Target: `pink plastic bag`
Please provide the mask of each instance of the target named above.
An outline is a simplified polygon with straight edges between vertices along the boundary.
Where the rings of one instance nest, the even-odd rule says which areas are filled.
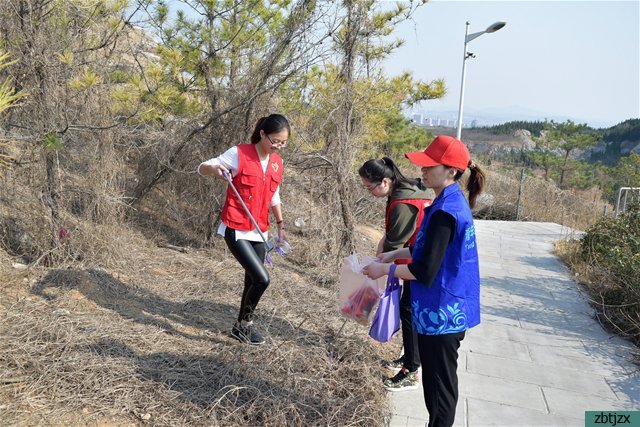
[[[371,257],[364,257],[362,263],[359,262],[356,255],[352,254],[344,259],[344,263],[341,272],[341,282],[339,298],[339,302],[341,309],[343,315],[365,325],[369,323],[369,317],[373,308],[380,298],[380,286],[377,280],[370,279],[361,273],[362,267],[374,261]]]

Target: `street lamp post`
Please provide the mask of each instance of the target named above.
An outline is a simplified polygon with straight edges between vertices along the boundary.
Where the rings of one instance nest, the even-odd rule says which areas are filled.
[[[463,108],[464,91],[465,87],[466,65],[467,59],[476,57],[473,53],[467,51],[467,44],[476,38],[486,33],[492,33],[499,30],[505,26],[507,22],[498,21],[488,27],[483,31],[470,34],[468,33],[470,24],[467,20],[466,24],[463,59],[462,77],[460,95],[457,128],[456,137],[459,141],[461,139]]]

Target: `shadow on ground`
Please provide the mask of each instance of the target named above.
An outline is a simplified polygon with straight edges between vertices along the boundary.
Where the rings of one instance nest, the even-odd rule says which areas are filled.
[[[177,328],[176,324],[224,335],[228,335],[232,325],[236,320],[238,306],[204,299],[194,299],[183,302],[176,302],[161,296],[147,289],[126,284],[105,271],[89,269],[87,270],[52,270],[32,288],[32,293],[48,300],[53,300],[59,297],[57,290],[75,290],[99,306],[112,311],[125,318],[140,324],[155,326],[168,333],[196,340],[216,340],[208,336],[202,336],[186,332]],[[262,322],[268,325],[270,335],[284,339],[294,339],[300,344],[308,343],[313,344],[324,342],[326,338],[308,330],[293,325],[287,320],[274,316],[270,316]],[[256,315],[260,320],[260,312]]]
[[[102,357],[122,359],[123,363],[133,363],[137,372],[142,378],[162,384],[172,391],[179,393],[178,398],[205,408],[215,402],[222,407],[229,406],[233,412],[245,404],[255,404],[261,398],[276,398],[281,401],[289,401],[294,406],[296,398],[286,389],[279,385],[251,373],[242,362],[231,365],[212,355],[197,355],[185,353],[159,352],[148,354],[140,354],[119,340],[104,339],[88,346],[87,350]],[[309,396],[305,396],[304,405],[322,406],[320,401],[309,401]]]

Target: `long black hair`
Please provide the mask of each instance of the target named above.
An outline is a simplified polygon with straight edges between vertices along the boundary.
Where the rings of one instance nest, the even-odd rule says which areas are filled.
[[[268,134],[278,133],[279,132],[285,130],[290,134],[290,126],[288,121],[283,115],[277,114],[272,114],[265,117],[261,117],[257,122],[254,129],[250,139],[252,144],[255,144],[259,142],[261,138],[260,133],[261,130]]]
[[[386,156],[381,159],[375,159],[369,160],[362,165],[358,171],[359,176],[367,180],[372,183],[380,183],[385,178],[391,179],[392,184],[392,188],[396,188],[401,183],[405,183],[411,185],[417,185],[418,181],[415,179],[410,179],[404,176],[392,160]]]

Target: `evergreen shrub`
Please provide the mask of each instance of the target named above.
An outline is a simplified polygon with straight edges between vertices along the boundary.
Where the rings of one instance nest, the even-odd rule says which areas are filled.
[[[600,312],[608,322],[625,335],[633,339],[636,343],[640,343],[640,203],[634,203],[629,206],[627,211],[616,218],[607,217],[602,219],[587,230],[580,243],[580,255],[583,261],[589,264],[591,272],[593,273],[590,288],[594,301],[599,304]]]

